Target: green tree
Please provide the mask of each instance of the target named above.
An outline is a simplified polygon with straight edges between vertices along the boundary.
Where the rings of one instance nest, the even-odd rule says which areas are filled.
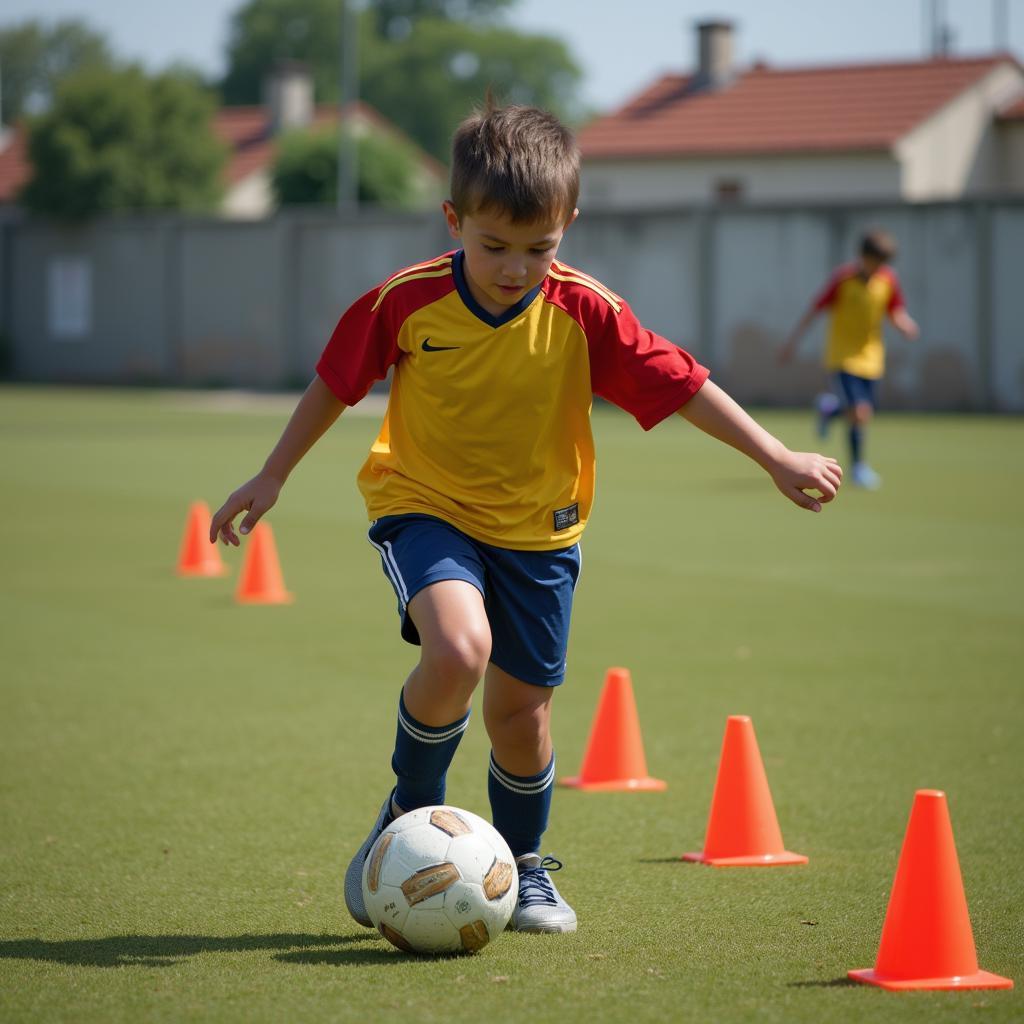
[[[63,77],[83,68],[109,66],[112,60],[106,41],[80,20],[63,20],[51,26],[35,21],[27,21],[0,30],[0,92],[3,106],[2,115],[5,123],[11,124],[30,111],[30,106],[47,107],[52,101],[56,85]]]
[[[272,173],[272,187],[279,204],[335,204],[337,196],[339,130],[291,132],[281,140]],[[358,192],[360,201],[389,207],[408,208],[418,205],[423,197],[416,184],[416,158],[407,145],[376,132],[357,136]]]
[[[443,21],[434,17],[415,21],[407,38],[393,43],[374,38],[363,48],[361,86],[366,99],[437,158],[447,161],[453,129],[491,89],[499,101],[534,105],[549,109],[572,122],[578,112],[576,95],[582,73],[561,41],[548,36],[522,34],[505,27]]]
[[[516,0],[379,0],[364,11],[360,24],[360,95],[436,157],[447,160],[451,131],[491,86],[498,99],[542,105],[573,121],[580,112],[576,99],[581,73],[563,42],[548,36],[523,34],[500,23],[500,17]],[[338,0],[250,0],[234,15],[228,49],[228,70],[221,87],[226,103],[261,103],[263,80],[276,64],[289,60],[303,61],[312,71],[316,98],[323,103],[337,100],[341,22]]]
[[[28,153],[34,171],[21,196],[23,203],[34,212],[63,219],[81,219],[104,212],[123,210],[166,209],[204,210],[214,206],[221,192],[220,174],[226,153],[211,129],[212,100],[194,75],[178,69],[149,78],[137,67],[118,69],[88,69],[64,79],[59,85],[50,111],[30,123]]]

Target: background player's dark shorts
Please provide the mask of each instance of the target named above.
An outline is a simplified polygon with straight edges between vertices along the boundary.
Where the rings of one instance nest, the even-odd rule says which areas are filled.
[[[397,595],[402,637],[415,645],[421,641],[407,610],[408,603],[422,588],[442,580],[461,579],[475,586],[482,594],[492,636],[491,663],[519,680],[536,685],[555,686],[563,681],[573,594],[581,568],[579,545],[556,551],[519,551],[497,547],[472,539],[443,520],[422,513],[381,517],[373,523],[367,537],[380,554],[383,568]]]
[[[841,371],[836,374],[837,389],[845,407],[849,408],[859,404],[868,403],[873,408],[877,408],[876,394],[878,381],[874,379],[864,378]]]

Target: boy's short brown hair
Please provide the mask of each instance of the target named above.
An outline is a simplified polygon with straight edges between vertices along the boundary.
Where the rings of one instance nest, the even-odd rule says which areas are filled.
[[[476,111],[461,124],[454,135],[451,180],[451,199],[458,217],[481,211],[498,211],[517,224],[535,223],[545,219],[567,219],[575,209],[579,191],[579,152],[572,134],[554,115],[534,107],[518,106],[496,107],[489,96],[483,109]]]
[[[876,259],[883,263],[890,261],[895,257],[898,247],[896,241],[889,233],[880,229],[873,229],[866,232],[862,238],[860,250],[862,256]]]

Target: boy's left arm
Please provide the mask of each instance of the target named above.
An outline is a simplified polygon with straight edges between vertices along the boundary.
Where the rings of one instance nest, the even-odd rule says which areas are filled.
[[[779,491],[797,506],[819,513],[823,504],[835,498],[842,479],[842,470],[836,459],[815,453],[793,452],[760,426],[724,391],[708,379],[679,411],[679,415],[706,433],[732,446],[758,463],[771,477]],[[816,491],[821,497],[815,497],[807,491]]]
[[[920,333],[918,325],[909,314],[904,306],[900,306],[890,313],[890,319],[893,324],[907,340],[911,341],[916,340]]]

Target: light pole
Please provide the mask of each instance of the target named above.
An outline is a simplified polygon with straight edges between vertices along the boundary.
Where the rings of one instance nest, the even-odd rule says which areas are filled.
[[[340,101],[339,108],[339,139],[336,207],[339,213],[355,213],[358,209],[358,162],[355,120],[355,106],[358,96],[358,19],[357,0],[339,0],[340,35],[339,56]]]

